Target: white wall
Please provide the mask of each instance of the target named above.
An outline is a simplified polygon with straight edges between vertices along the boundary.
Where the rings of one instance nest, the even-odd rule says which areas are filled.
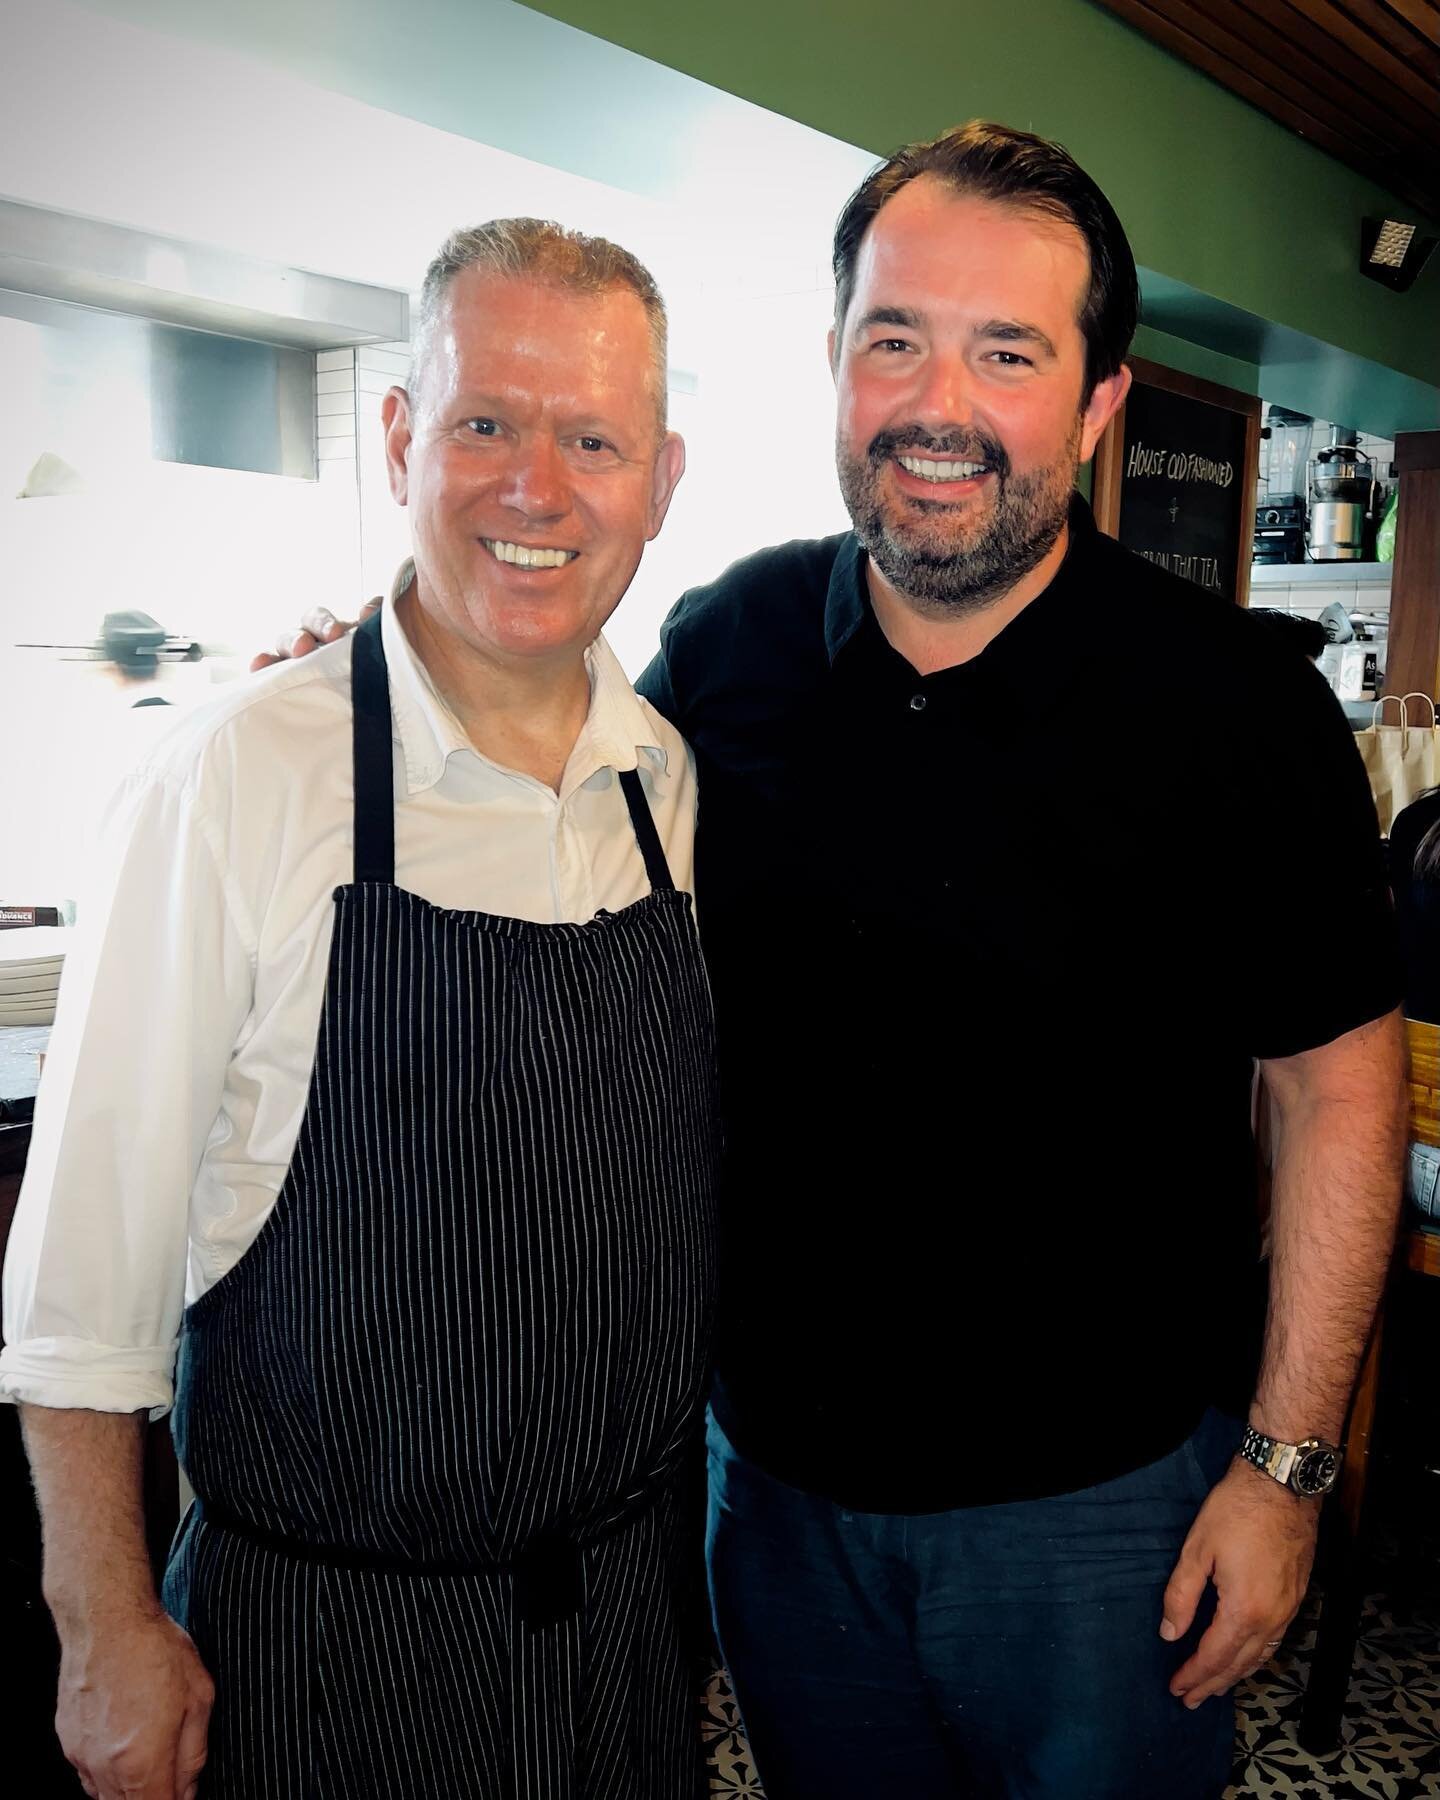
[[[832,406],[823,349],[830,299],[826,254],[832,216],[871,158],[778,118],[745,145],[721,128],[697,131],[685,149],[684,205],[627,194],[361,104],[230,53],[149,32],[59,0],[8,0],[5,25],[6,105],[0,112],[0,189],[6,197],[147,229],[314,271],[413,291],[433,250],[454,225],[511,213],[547,215],[625,243],[654,269],[672,310],[672,364],[695,390],[672,397],[673,422],[689,441],[690,472],[608,635],[632,674],[650,658],[659,622],[678,592],[763,543],[844,528],[832,467]],[[47,499],[11,500],[43,441],[13,406],[0,427],[0,766],[44,742],[55,766],[15,797],[0,845],[0,899],[22,901],[73,893],[78,854],[71,825],[92,807],[101,744],[120,702],[94,672],[75,662],[39,671],[40,653],[9,648],[21,640],[88,642],[105,611],[139,606],[171,629],[249,653],[318,601],[344,614],[383,584],[406,539],[404,523],[362,478],[306,482],[155,464],[127,441],[127,400],[118,392],[96,409],[93,439],[68,443],[85,491]],[[17,334],[0,332],[0,385],[19,393],[26,353]],[[357,410],[359,469],[374,452],[375,407]],[[534,70],[490,67],[486,81],[534,80]]]

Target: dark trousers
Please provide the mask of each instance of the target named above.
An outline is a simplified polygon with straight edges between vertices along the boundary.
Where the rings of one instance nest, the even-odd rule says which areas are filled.
[[[1234,1735],[1233,1702],[1224,1696],[1189,1711],[1167,1691],[1170,1676],[1191,1653],[1213,1609],[1210,1592],[1194,1629],[1177,1645],[1159,1638],[1163,1593],[1193,1517],[1238,1444],[1241,1426],[1213,1411],[1190,1441],[1169,1457],[1127,1476],[1060,1497],[915,1516],[853,1513],[775,1480],[739,1455],[712,1419],[710,1431],[709,1575],[718,1633],[767,1800],[872,1800],[881,1793],[909,1800],[1217,1800],[1228,1778]]]

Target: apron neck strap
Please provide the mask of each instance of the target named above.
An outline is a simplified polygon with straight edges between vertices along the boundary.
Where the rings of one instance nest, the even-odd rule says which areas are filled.
[[[638,769],[619,771],[619,778],[638,845],[641,851],[652,891],[672,891],[673,883],[660,839],[641,784]]]
[[[381,614],[379,610],[355,632],[352,656],[352,698],[354,778],[354,881],[393,884],[395,859],[393,750],[388,678],[381,635]]]
[[[354,881],[393,884],[395,876],[394,788],[391,716],[388,678],[381,634],[381,615],[378,611],[355,632],[352,656],[352,704],[354,776]],[[652,891],[674,890],[668,864],[636,768],[619,772],[620,783]]]

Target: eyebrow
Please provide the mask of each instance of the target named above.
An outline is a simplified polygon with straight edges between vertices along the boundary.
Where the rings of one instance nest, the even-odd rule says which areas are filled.
[[[1046,333],[1037,326],[1023,321],[998,319],[992,319],[981,324],[975,330],[974,335],[979,338],[997,339],[1008,342],[1021,342],[1033,345],[1052,357],[1056,354],[1054,345]]]
[[[922,316],[910,309],[891,306],[879,306],[870,309],[856,322],[855,329],[857,334],[877,325],[888,325],[915,330],[922,329]]]

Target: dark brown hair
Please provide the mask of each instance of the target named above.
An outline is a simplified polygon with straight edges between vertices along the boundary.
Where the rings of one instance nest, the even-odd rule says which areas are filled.
[[[1429,883],[1440,883],[1440,818],[1436,818],[1417,843],[1412,868],[1414,878]],[[1421,798],[1440,796],[1440,788],[1434,788]]]
[[[842,329],[853,291],[856,262],[865,232],[887,201],[909,182],[923,175],[935,175],[958,193],[1040,213],[1073,225],[1084,238],[1089,251],[1090,281],[1079,322],[1086,346],[1085,404],[1098,382],[1119,372],[1139,319],[1139,288],[1134,259],[1121,222],[1104,194],[1061,145],[1032,134],[984,121],[970,121],[931,140],[902,147],[868,176],[842,209],[835,231],[833,255],[836,331]]]

